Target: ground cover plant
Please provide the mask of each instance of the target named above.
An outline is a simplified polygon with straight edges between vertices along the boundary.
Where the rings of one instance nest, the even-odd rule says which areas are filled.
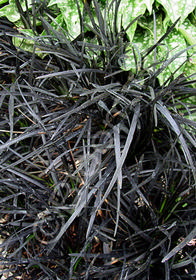
[[[123,16],[117,18],[118,24],[122,24],[124,29],[130,22],[137,17],[143,15],[126,30],[126,36],[132,41],[138,45],[142,52],[150,46],[148,45],[153,45],[155,40],[154,35],[153,10],[156,11],[157,22],[156,27],[156,36],[159,37],[166,32],[169,27],[180,17],[179,22],[175,25],[175,30],[167,36],[163,42],[170,48],[173,49],[173,54],[186,48],[186,46],[196,44],[195,35],[196,37],[196,6],[195,1],[185,0],[184,1],[178,0],[141,0],[121,0],[117,12]],[[77,3],[73,0],[56,0],[44,1],[2,0],[0,3],[0,16],[5,16],[19,28],[24,33],[33,36],[33,37],[46,34],[38,15],[40,11],[45,20],[50,21],[53,28],[58,31],[59,26],[63,28],[69,33],[71,38],[75,39],[80,35],[81,29],[80,20],[81,16],[78,12],[78,7],[83,10],[83,0],[78,0]],[[185,52],[183,56],[179,57],[178,61],[172,63],[167,67],[166,71],[157,76],[161,84],[166,77],[168,78],[176,68],[176,63],[179,67],[183,61],[185,56],[190,58],[182,67],[181,65],[181,70],[173,74],[177,77],[184,70],[187,76],[196,72],[196,65],[195,48]],[[157,49],[157,55],[163,57],[167,55],[167,49],[160,46]],[[23,41],[22,45],[23,49],[32,50],[34,45],[28,41]],[[134,65],[131,59],[127,59],[127,63],[124,66],[126,70],[131,70]],[[96,18],[96,13],[91,0],[87,0],[93,17]],[[104,13],[106,3],[111,3],[104,0],[99,0],[101,12]],[[91,22],[88,14],[84,14],[84,21],[91,25]],[[153,57],[149,55],[146,62],[152,64]],[[17,38],[15,44],[21,47],[21,39]],[[110,12],[107,19],[112,20],[112,15]],[[84,25],[84,31],[89,31],[88,27]],[[196,102],[192,97],[191,102]]]
[[[195,46],[190,46],[173,53],[164,40],[173,33],[180,20],[178,19],[144,51],[139,49],[136,43],[131,43],[127,32],[141,17],[136,18],[126,26],[122,27],[119,20],[119,1],[112,1],[106,4],[103,12],[97,1],[93,0],[94,13],[87,1],[82,8],[77,4],[82,34],[74,40],[60,25],[58,31],[42,16],[48,10],[40,9],[38,18],[45,32],[43,36],[22,36],[14,26],[5,19],[1,19],[0,96],[1,115],[0,124],[0,176],[1,183],[0,187],[1,267],[1,273],[9,279],[186,279],[195,279],[195,238],[196,234],[195,197],[196,124],[194,120],[195,104],[186,101],[196,96],[195,75],[188,76],[182,71],[176,74],[189,58],[186,54]],[[33,42],[33,51],[29,52],[12,44],[16,37]],[[177,65],[176,69],[162,81],[160,77],[174,61]],[[167,49],[166,55],[162,57],[157,56],[160,47]],[[157,18],[154,13],[154,32],[156,33]],[[131,69],[127,70],[126,65],[132,59]],[[184,54],[184,59],[181,65],[177,64]],[[84,16],[89,18],[88,22],[84,21]]]

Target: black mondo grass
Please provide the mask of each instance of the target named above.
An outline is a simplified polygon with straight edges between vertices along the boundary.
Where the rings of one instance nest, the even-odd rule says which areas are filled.
[[[135,72],[124,71],[122,66],[128,54],[126,50],[130,44],[125,32],[131,25],[124,29],[120,29],[117,23],[119,1],[113,1],[102,13],[96,0],[93,0],[96,18],[92,15],[90,5],[85,0],[84,11],[79,10],[81,18],[81,35],[72,41],[65,30],[55,31],[49,23],[44,20],[40,11],[38,16],[44,27],[47,35],[33,38],[23,36],[10,26],[1,33],[0,42],[1,51],[0,64],[1,83],[0,98],[1,113],[0,126],[0,187],[1,269],[0,273],[9,279],[191,279],[195,279],[196,235],[195,195],[196,125],[193,116],[196,110],[195,105],[187,102],[187,98],[196,95],[196,89],[190,85],[195,82],[194,77],[185,77],[184,72],[176,78],[173,74],[162,86],[157,79],[158,75],[164,71],[169,64],[180,56],[185,50],[162,61],[153,60],[152,65],[145,68],[145,60],[174,28],[175,23],[167,33],[143,54],[133,43],[132,47]],[[25,40],[34,41],[33,53],[14,47],[10,38],[21,37]],[[86,12],[92,23],[85,24],[83,17]],[[107,19],[108,13],[113,13],[113,21]],[[40,58],[39,53],[45,54]]]

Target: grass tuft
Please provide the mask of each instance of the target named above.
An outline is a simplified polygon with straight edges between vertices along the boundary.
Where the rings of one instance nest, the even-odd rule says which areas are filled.
[[[194,120],[196,106],[186,101],[196,95],[196,89],[190,86],[195,82],[194,77],[185,77],[184,72],[174,79],[174,73],[161,85],[156,77],[161,73],[187,49],[161,61],[156,60],[145,68],[145,60],[163,41],[174,28],[177,22],[152,46],[143,54],[135,45],[130,43],[126,33],[134,21],[124,30],[117,25],[119,1],[113,1],[102,14],[97,1],[93,0],[96,17],[92,13],[86,0],[83,11],[79,10],[81,22],[81,35],[72,41],[62,28],[57,33],[41,14],[39,18],[47,35],[31,38],[20,34],[6,23],[9,28],[0,37],[1,56],[0,61],[0,115],[0,186],[1,268],[1,274],[5,273],[14,279],[96,279],[195,279],[195,202],[196,124]],[[32,54],[12,44],[12,39],[19,36],[34,42],[34,48]],[[127,49],[131,44],[136,72],[122,70],[127,57]],[[84,13],[88,13],[91,23],[86,24],[83,19]],[[109,12],[113,17],[109,21]]]

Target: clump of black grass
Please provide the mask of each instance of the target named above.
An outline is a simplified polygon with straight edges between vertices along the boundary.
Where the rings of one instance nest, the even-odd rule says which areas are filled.
[[[144,53],[140,53],[138,49],[133,48],[133,56],[135,60],[135,73],[123,71],[120,66],[126,54],[127,47],[130,43],[126,36],[126,31],[133,22],[125,29],[118,30],[117,25],[119,1],[114,1],[106,8],[104,17],[101,12],[97,1],[93,0],[97,21],[93,18],[90,8],[85,1],[84,11],[78,11],[81,18],[81,35],[72,42],[64,30],[56,32],[44,19],[40,13],[40,19],[48,35],[44,37],[36,37],[34,51],[30,54],[5,42],[5,36],[1,42],[1,72],[9,77],[1,82],[0,100],[1,110],[0,132],[1,138],[0,185],[0,198],[1,254],[2,274],[6,272],[11,279],[21,276],[26,279],[88,279],[195,279],[195,237],[196,233],[195,196],[196,125],[191,116],[195,114],[196,106],[186,102],[187,98],[196,95],[196,89],[190,86],[195,80],[187,80],[183,73],[174,79],[174,74],[161,85],[157,81],[158,75],[164,71],[171,62],[178,58],[183,52],[163,61],[154,61],[150,68],[144,69],[145,60],[174,28],[175,23],[162,38]],[[85,25],[82,15],[88,13],[92,25]],[[14,30],[2,33],[8,37],[19,36]],[[36,54],[37,48],[46,56],[41,60]],[[113,23],[107,19],[107,13],[113,13]],[[8,59],[10,53],[12,57],[12,67]]]

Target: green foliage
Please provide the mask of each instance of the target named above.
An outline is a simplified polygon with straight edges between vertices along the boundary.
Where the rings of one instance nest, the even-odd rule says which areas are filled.
[[[169,18],[173,23],[180,17],[181,17],[181,23],[185,22],[184,21],[188,16],[194,10],[196,6],[196,4],[194,0],[187,0],[183,1],[179,0],[157,0],[164,8],[166,13]]]
[[[150,45],[157,41],[176,20],[181,17],[179,22],[176,26],[176,28],[163,42],[165,46],[160,46],[157,50],[157,55],[156,60],[164,59],[168,52],[167,47],[169,46],[171,52],[170,55],[173,55],[185,48],[186,45],[192,45],[196,43],[195,36],[196,31],[194,23],[194,11],[196,6],[195,1],[185,1],[177,0],[173,1],[167,0],[135,0],[133,1],[121,0],[119,4],[118,11],[117,26],[121,29],[121,24],[124,29],[130,24],[130,22],[138,16],[142,15],[144,16],[129,27],[126,31],[127,36],[131,42],[135,43],[138,48],[143,52]],[[56,24],[53,21],[52,27],[57,30],[61,27],[65,28],[70,35],[72,40],[81,34],[81,18],[83,14],[83,0],[76,1],[72,0],[51,0],[48,2],[41,2],[28,0],[26,5],[25,1],[12,0],[8,1],[5,0],[0,3],[6,5],[0,9],[0,16],[5,16],[11,21],[15,23],[21,29],[22,34],[31,34],[34,38],[38,30],[32,32],[32,26],[36,16],[36,25],[40,26],[40,12],[43,7],[47,5],[47,12],[41,15],[47,20],[52,20],[48,18],[49,14],[53,17]],[[194,55],[195,47],[193,52],[185,53],[169,66],[158,78],[161,83],[168,77],[189,57],[189,61],[183,65],[181,71],[185,71],[187,75],[193,74],[196,70],[195,63],[196,59]],[[29,51],[33,51],[33,41],[25,41],[19,38],[15,38],[15,45]],[[127,71],[132,69],[133,57],[128,48],[128,53],[122,68]],[[109,5],[111,1],[106,2],[102,0],[99,3],[103,14],[105,10],[105,5]],[[91,25],[87,11],[84,15],[84,22]],[[152,54],[145,63],[151,65],[154,58]],[[154,8],[156,17],[156,27],[154,23],[152,12]],[[95,18],[95,9],[92,2],[90,7]],[[112,20],[112,12],[108,12],[108,22]],[[27,5],[29,10],[27,20],[24,20],[24,15],[27,15]],[[23,16],[19,11],[20,3]],[[179,75],[179,70],[173,76]],[[30,29],[25,31],[24,28],[28,28],[28,25]],[[85,30],[89,29],[85,25]],[[193,15],[191,19],[190,14]]]
[[[66,23],[66,28],[68,32],[72,37],[72,38],[76,38],[80,33],[80,22],[76,1],[70,0],[62,1],[64,0],[50,0],[48,6],[49,7],[51,7],[55,5],[59,8],[62,18],[60,19],[59,24],[61,25],[63,21]],[[81,0],[78,1],[80,9],[82,9],[83,3],[83,1]]]

